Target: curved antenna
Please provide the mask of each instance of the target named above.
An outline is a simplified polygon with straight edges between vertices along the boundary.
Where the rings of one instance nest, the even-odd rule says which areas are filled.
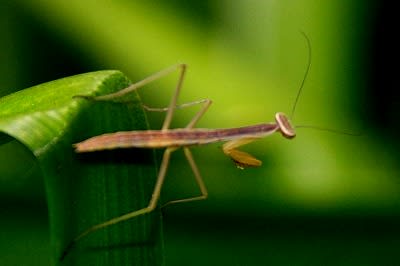
[[[308,75],[310,69],[311,63],[311,44],[310,40],[306,34],[302,31],[300,31],[300,32],[306,40],[307,41],[308,51],[308,62],[306,70],[304,76],[297,94],[295,100],[292,110],[289,117],[292,120],[295,110],[297,106],[298,101],[305,83],[305,81]]]
[[[306,34],[302,31],[300,31],[300,32],[306,40],[307,41],[308,51],[308,62],[306,70],[304,76],[297,94],[295,100],[292,110],[289,117],[292,120],[299,98],[301,94],[307,77],[311,66],[311,59],[312,55],[311,44],[310,40]],[[360,136],[364,135],[360,132],[354,132],[329,128],[315,126],[309,125],[298,125],[300,126],[295,126],[295,128],[307,128],[334,133],[339,134],[351,136]]]
[[[295,128],[303,128],[314,129],[316,130],[329,132],[337,134],[352,136],[361,136],[364,134],[361,132],[355,132],[344,130],[340,130],[329,128],[321,127],[310,125],[297,125],[299,126],[295,126]]]

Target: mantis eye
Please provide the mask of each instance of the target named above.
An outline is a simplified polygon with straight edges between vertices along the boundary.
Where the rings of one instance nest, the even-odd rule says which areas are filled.
[[[284,137],[290,139],[295,137],[296,135],[296,133],[293,126],[288,118],[284,113],[278,112],[275,116],[276,123],[277,123],[279,127],[279,131],[281,132]]]

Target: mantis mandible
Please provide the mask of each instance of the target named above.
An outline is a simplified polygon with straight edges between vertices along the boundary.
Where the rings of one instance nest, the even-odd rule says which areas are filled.
[[[177,64],[156,73],[115,93],[96,97],[76,96],[97,101],[109,101],[119,98],[179,69],[180,73],[174,94],[167,108],[153,108],[143,105],[144,109],[151,111],[164,111],[166,114],[161,130],[127,131],[105,134],[93,137],[73,145],[77,153],[91,152],[110,149],[125,148],[165,148],[160,166],[158,175],[152,195],[147,206],[141,209],[130,212],[93,226],[84,231],[72,240],[71,244],[67,247],[62,257],[63,258],[71,246],[86,235],[100,229],[153,211],[157,205],[166,175],[171,155],[175,151],[181,148],[193,172],[195,180],[202,194],[194,197],[170,201],[162,206],[206,199],[208,195],[207,189],[190,150],[190,146],[201,145],[218,142],[225,142],[222,147],[223,153],[232,159],[238,168],[253,167],[261,166],[262,162],[250,154],[237,149],[241,146],[268,136],[279,131],[287,140],[297,136],[288,116],[280,112],[276,113],[274,122],[257,124],[243,127],[219,129],[206,129],[194,128],[196,124],[213,102],[208,99],[177,105],[177,102],[187,68],[186,64]],[[188,107],[197,104],[202,104],[201,108],[195,115],[186,127],[174,129],[169,128],[175,109]],[[297,94],[290,118],[292,117],[311,65],[311,44],[306,35],[302,33],[307,41],[309,54],[307,67],[300,87]]]

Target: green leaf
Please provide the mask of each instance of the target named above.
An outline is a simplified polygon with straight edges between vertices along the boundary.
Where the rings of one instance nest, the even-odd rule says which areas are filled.
[[[72,144],[102,133],[124,130],[142,130],[148,128],[146,117],[136,93],[127,96],[124,102],[98,102],[73,96],[82,95],[104,95],[121,89],[129,85],[129,81],[120,71],[99,71],[66,78],[43,84],[0,98],[0,145],[8,142],[14,138],[29,148],[38,160],[45,182],[49,210],[51,241],[53,249],[53,263],[63,265],[162,265],[162,241],[160,215],[159,209],[148,215],[117,224],[89,234],[76,243],[61,262],[59,258],[73,238],[89,227],[125,213],[145,207],[150,199],[156,175],[153,151],[135,149],[79,154],[73,151]]]

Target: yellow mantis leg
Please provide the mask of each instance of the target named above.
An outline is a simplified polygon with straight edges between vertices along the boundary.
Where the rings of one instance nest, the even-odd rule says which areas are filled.
[[[258,139],[256,138],[245,138],[243,139],[239,139],[230,141],[225,143],[222,148],[225,155],[229,156],[235,163],[238,168],[243,169],[246,167],[256,167],[261,166],[262,162],[253,156],[248,153],[238,150],[237,148],[243,145],[245,145],[254,141]]]

